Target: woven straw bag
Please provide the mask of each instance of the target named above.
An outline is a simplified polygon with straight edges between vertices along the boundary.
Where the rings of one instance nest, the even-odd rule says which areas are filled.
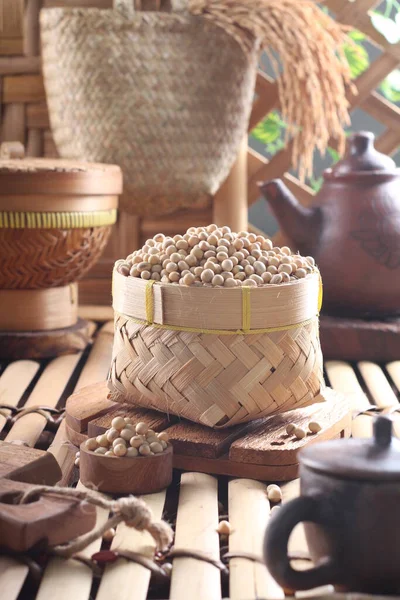
[[[60,156],[118,164],[124,171],[124,194],[119,204],[123,210],[141,215],[164,214],[183,207],[204,206],[226,178],[235,159],[241,142],[246,133],[253,97],[259,44],[254,40],[251,51],[245,52],[234,38],[210,20],[189,14],[186,1],[173,0],[173,12],[134,12],[133,0],[114,0],[114,10],[66,8],[44,9],[41,14],[43,69],[52,129]]]
[[[108,383],[112,400],[173,414],[214,428],[225,427],[322,401],[320,393],[324,386],[322,356],[319,340],[318,315],[320,304],[320,278],[318,272],[291,283],[254,288],[198,288],[168,285],[121,275],[115,268],[113,275],[113,306],[115,314],[115,332],[112,362]]]

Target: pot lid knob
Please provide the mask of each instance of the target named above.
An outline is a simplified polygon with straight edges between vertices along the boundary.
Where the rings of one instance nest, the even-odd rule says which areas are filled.
[[[373,426],[374,443],[381,448],[385,448],[389,447],[392,441],[392,420],[386,417],[380,416],[375,419]]]
[[[375,137],[372,132],[364,131],[360,131],[349,136],[347,150],[345,157],[332,168],[332,172],[336,175],[345,175],[350,173],[368,171],[380,171],[391,172],[396,170],[396,165],[393,159],[377,151],[374,146]]]

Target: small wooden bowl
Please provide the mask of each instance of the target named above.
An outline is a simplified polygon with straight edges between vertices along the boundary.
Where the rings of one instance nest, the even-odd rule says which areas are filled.
[[[172,480],[172,466],[173,450],[171,444],[163,453],[149,456],[140,456],[135,458],[106,456],[89,451],[85,447],[85,441],[80,445],[80,479],[85,486],[94,486],[98,491],[115,494],[126,494],[131,493],[137,495],[157,492],[168,487]]]

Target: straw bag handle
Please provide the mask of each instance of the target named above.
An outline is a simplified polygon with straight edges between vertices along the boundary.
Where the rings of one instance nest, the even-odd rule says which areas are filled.
[[[114,0],[114,9],[121,13],[124,16],[129,17],[133,17],[135,13],[134,0]],[[173,12],[187,12],[188,8],[188,0],[170,0],[171,6]]]

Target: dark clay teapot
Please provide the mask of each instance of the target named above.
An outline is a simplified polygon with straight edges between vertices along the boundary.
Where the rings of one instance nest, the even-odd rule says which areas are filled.
[[[270,204],[284,234],[290,238],[290,243],[304,255],[313,255],[321,271],[324,287],[324,308],[326,313],[345,316],[372,317],[392,316],[400,314],[400,172],[392,159],[378,152],[374,147],[374,134],[360,131],[349,138],[347,156],[331,169],[324,171],[324,184],[311,208],[303,208],[280,180],[269,181],[260,185],[261,192]]]
[[[299,452],[301,496],[285,504],[276,514],[271,516],[264,543],[264,554],[266,563],[273,577],[286,589],[303,590],[333,584],[337,590],[378,594],[400,594],[400,441],[392,437],[392,422],[387,417],[378,417],[374,424],[374,438],[341,440],[318,443]],[[304,521],[307,542],[315,567],[305,571],[296,571],[291,564],[287,551],[289,536],[296,525]]]

